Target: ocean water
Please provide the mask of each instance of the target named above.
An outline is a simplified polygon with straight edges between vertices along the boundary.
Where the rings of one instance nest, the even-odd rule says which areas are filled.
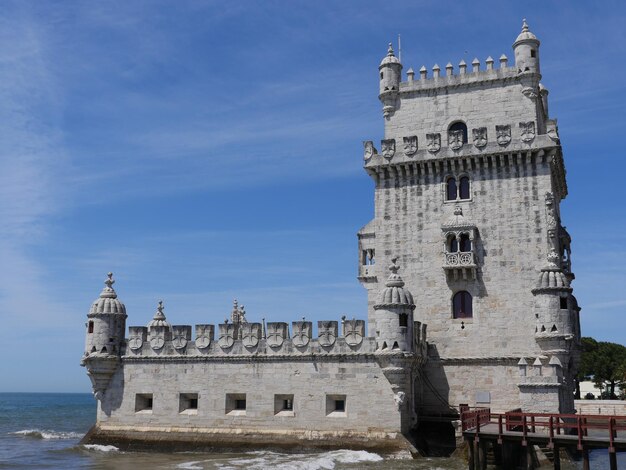
[[[90,394],[6,393],[0,393],[0,469],[93,469],[138,470],[144,469],[231,470],[330,470],[371,469],[424,470],[428,469],[455,470],[467,469],[467,465],[460,459],[432,458],[423,458],[415,460],[390,460],[371,452],[348,450],[300,453],[283,453],[252,449],[248,452],[232,453],[196,453],[122,452],[112,446],[80,446],[79,441],[95,421],[96,402]],[[592,452],[592,469],[608,469],[608,459],[605,451]],[[620,467],[626,465],[626,454],[619,454]],[[580,464],[571,468],[583,468]]]

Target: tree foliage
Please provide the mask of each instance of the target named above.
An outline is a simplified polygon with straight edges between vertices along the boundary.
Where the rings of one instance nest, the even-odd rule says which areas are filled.
[[[616,398],[615,389],[618,386],[623,389],[626,385],[626,346],[614,343],[606,342],[599,342],[589,337],[581,337],[582,349],[581,360],[578,377],[579,380],[593,380],[596,386],[602,389],[608,384],[610,398]]]

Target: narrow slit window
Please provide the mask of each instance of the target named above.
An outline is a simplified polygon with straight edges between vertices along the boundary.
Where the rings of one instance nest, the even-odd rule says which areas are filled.
[[[464,176],[460,178],[459,185],[459,199],[470,199],[470,184],[469,177],[465,176]]]
[[[89,321],[88,326],[88,333],[91,334],[94,332],[94,323],[93,321]]]
[[[455,236],[451,236],[449,239],[449,252],[452,253],[456,253],[458,250],[458,242]]]
[[[399,326],[402,327],[407,327],[408,325],[408,315],[405,313],[401,313],[399,316]]]
[[[452,177],[451,177],[447,179],[446,188],[446,200],[456,200],[457,198],[457,186],[456,179]]]

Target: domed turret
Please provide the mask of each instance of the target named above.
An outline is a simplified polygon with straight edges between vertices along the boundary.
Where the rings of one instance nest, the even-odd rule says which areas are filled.
[[[397,98],[399,93],[402,65],[399,59],[395,56],[392,45],[390,42],[387,55],[383,59],[379,67],[380,81],[379,98],[383,104],[383,113],[385,117],[389,116],[395,111]]]
[[[413,348],[413,311],[415,307],[413,297],[409,290],[404,288],[405,283],[398,273],[399,267],[396,263],[397,258],[393,258],[389,269],[391,273],[384,287],[379,296],[378,303],[374,305],[377,343],[378,351],[383,352],[396,350],[410,352]]]
[[[525,19],[524,19],[521,33],[518,36],[513,45],[514,55],[515,53],[515,65],[519,72],[528,72],[540,74],[539,51],[540,42],[534,34],[530,31]]]
[[[125,323],[127,316],[124,304],[118,300],[117,295],[112,286],[115,282],[112,273],[108,273],[108,277],[105,281],[105,286],[100,295],[93,303],[88,314],[85,349],[81,365],[85,366],[91,381],[95,398],[101,399],[113,375],[118,367],[124,344]]]
[[[171,325],[167,321],[164,312],[163,300],[159,300],[157,310],[153,318],[147,325],[149,330],[156,327],[163,327],[171,329]]]

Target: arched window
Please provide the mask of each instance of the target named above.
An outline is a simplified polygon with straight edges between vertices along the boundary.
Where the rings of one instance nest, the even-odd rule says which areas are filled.
[[[458,242],[456,238],[456,236],[452,235],[451,234],[448,240],[448,252],[451,253],[456,253],[458,250]]]
[[[463,252],[471,252],[471,241],[468,234],[466,233],[462,233],[460,239],[460,251]]]
[[[472,296],[466,291],[458,291],[453,297],[453,318],[472,318],[473,314],[472,307]]]
[[[454,177],[450,177],[447,181],[446,186],[446,200],[456,200],[457,198],[457,187],[456,180]]]
[[[470,199],[470,183],[469,178],[470,177],[464,176],[460,178],[459,183],[459,199]]]
[[[456,123],[451,124],[448,130],[451,131],[455,131],[462,130],[463,132],[463,144],[468,143],[468,132],[467,127],[465,123],[461,121],[454,122]]]

